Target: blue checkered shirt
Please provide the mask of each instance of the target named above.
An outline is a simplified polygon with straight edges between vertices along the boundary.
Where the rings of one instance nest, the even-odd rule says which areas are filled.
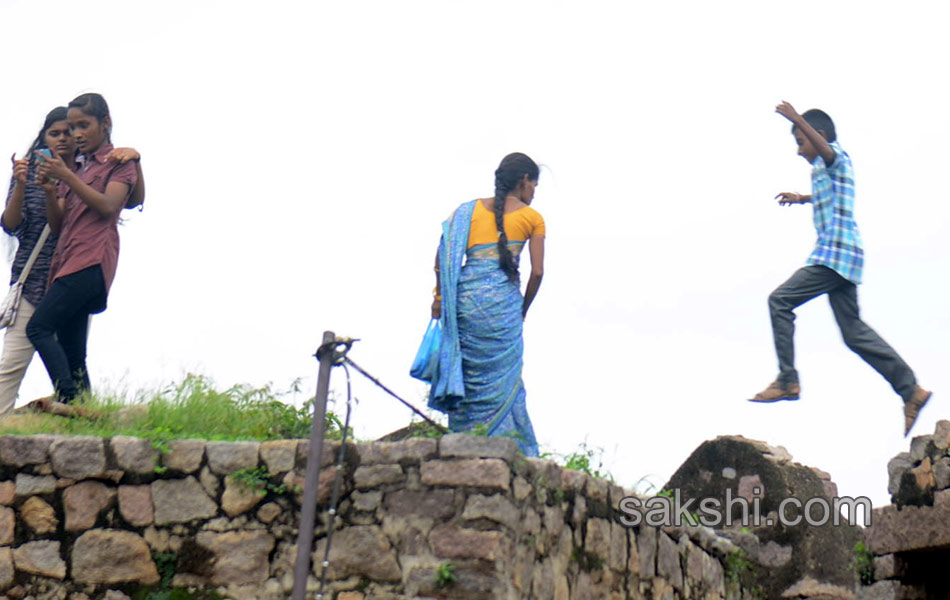
[[[816,245],[807,262],[808,265],[822,265],[832,269],[854,284],[861,283],[864,259],[861,237],[853,216],[855,192],[853,170],[850,157],[835,141],[830,144],[835,153],[835,159],[830,167],[826,166],[822,157],[818,156],[813,163],[812,180],[812,191],[813,219],[818,237]]]

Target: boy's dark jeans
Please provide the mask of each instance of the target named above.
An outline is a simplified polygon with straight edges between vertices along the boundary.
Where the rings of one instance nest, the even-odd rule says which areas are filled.
[[[99,264],[55,280],[37,307],[26,328],[27,335],[42,359],[61,402],[69,402],[84,390],[90,389],[90,382],[86,368],[86,355],[89,315],[101,311],[105,307],[106,293],[102,271]]]
[[[857,301],[857,286],[828,267],[812,265],[799,269],[770,295],[769,302],[775,347],[778,356],[780,373],[777,380],[783,384],[798,383],[798,374],[794,366],[794,309],[819,295],[827,294],[836,320],[846,345],[885,378],[905,402],[912,396],[916,383],[914,373],[895,351],[872,329],[860,319]]]

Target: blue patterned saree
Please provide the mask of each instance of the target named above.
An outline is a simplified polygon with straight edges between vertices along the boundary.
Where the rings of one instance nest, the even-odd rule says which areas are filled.
[[[443,234],[439,249],[440,278],[442,301],[442,334],[438,371],[433,379],[429,399],[429,406],[448,414],[450,431],[459,432],[485,427],[487,435],[513,438],[526,456],[538,457],[538,447],[526,407],[526,393],[521,376],[523,363],[522,312],[523,299],[518,282],[510,282],[500,267],[496,244],[483,244],[467,249],[469,231],[476,200],[463,204],[443,225]],[[511,242],[509,246],[517,260],[525,242]]]

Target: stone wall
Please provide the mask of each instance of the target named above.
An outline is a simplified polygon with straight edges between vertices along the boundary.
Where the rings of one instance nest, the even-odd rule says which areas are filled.
[[[950,581],[943,570],[950,561],[950,448],[950,421],[942,420],[937,423],[934,434],[914,437],[909,450],[895,457],[888,463],[889,489],[894,504],[874,510],[867,538],[868,547],[873,556],[868,585],[858,586],[858,599],[891,600],[937,598],[950,598]]]
[[[664,528],[623,526],[617,506],[630,493],[606,481],[557,467],[553,462],[523,458],[511,440],[451,434],[439,439],[347,445],[341,469],[334,465],[340,444],[324,448],[311,591],[316,591],[326,542],[328,502],[335,477],[341,477],[341,499],[331,544],[326,597],[341,600],[407,600],[413,598],[559,599],[740,599],[754,596],[741,588],[737,547],[704,527]],[[160,453],[148,441],[124,437],[0,436],[0,590],[10,598],[88,600],[125,598],[144,586],[213,588],[225,598],[265,600],[289,598],[307,441],[247,442],[173,441]],[[252,485],[247,476],[255,468],[267,478]]]

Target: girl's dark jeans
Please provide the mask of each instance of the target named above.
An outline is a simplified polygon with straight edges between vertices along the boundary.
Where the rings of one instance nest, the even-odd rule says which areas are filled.
[[[83,391],[89,389],[90,383],[86,367],[87,338],[89,315],[104,310],[107,296],[101,267],[96,265],[54,280],[38,306],[26,329],[27,336],[40,355],[61,402],[70,402]]]

